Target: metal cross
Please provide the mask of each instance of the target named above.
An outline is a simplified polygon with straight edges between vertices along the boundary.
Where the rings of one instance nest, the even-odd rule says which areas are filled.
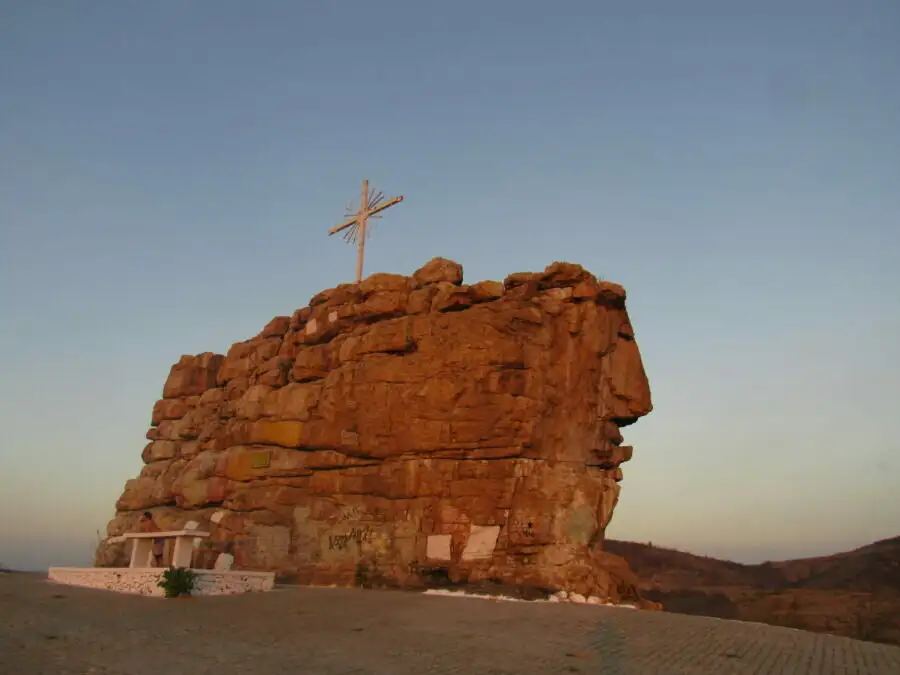
[[[373,189],[370,193],[368,180],[364,180],[362,184],[360,207],[354,212],[348,204],[346,216],[348,220],[330,229],[328,233],[329,237],[344,230],[344,239],[350,243],[357,243],[356,284],[360,283],[362,279],[365,243],[366,238],[369,234],[368,225],[368,220],[380,218],[377,214],[402,201],[405,197],[401,196],[384,201],[384,196],[382,192],[375,193]]]

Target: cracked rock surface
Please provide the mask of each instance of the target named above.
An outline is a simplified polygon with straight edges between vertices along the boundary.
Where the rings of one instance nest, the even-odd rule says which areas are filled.
[[[212,532],[212,546],[233,551],[236,568],[274,571],[298,583],[350,585],[362,583],[420,587],[434,580],[487,581],[568,591],[615,602],[637,600],[636,580],[623,559],[603,551],[603,539],[618,499],[623,463],[632,458],[619,430],[652,411],[649,386],[625,304],[624,288],[596,278],[578,265],[555,262],[542,272],[512,274],[503,282],[462,283],[462,268],[451,260],[434,259],[410,277],[382,273],[317,294],[307,307],[269,322],[256,337],[234,344],[226,355],[183,356],[173,367],[153,411],[141,475],[127,482],[96,558],[97,565],[127,565],[127,553],[117,535],[134,530],[141,512],[151,510],[162,529],[178,529],[190,520]],[[216,551],[197,550],[194,566],[211,566]]]

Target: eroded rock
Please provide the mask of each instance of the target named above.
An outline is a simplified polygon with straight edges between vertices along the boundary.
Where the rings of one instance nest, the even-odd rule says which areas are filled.
[[[228,546],[236,568],[271,570],[300,582],[321,584],[388,583],[404,586],[424,585],[436,575],[458,581],[495,581],[570,592],[568,597],[615,601],[637,601],[636,580],[624,560],[602,551],[603,536],[618,501],[623,463],[632,458],[619,429],[651,411],[650,390],[619,285],[599,281],[578,265],[555,263],[542,272],[509,275],[505,281],[463,285],[460,265],[436,258],[410,277],[382,274],[316,294],[308,307],[272,320],[255,338],[234,344],[227,355],[184,356],[173,367],[153,414],[141,475],[128,482],[96,558],[99,564],[123,564],[124,549],[116,537],[134,526],[141,511],[151,509],[164,529],[174,529],[193,519],[212,532],[211,546]]]

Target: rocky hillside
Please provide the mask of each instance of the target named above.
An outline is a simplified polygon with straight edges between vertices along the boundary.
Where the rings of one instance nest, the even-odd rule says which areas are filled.
[[[460,265],[436,258],[410,277],[381,274],[317,294],[306,307],[272,320],[256,337],[234,344],[227,354],[187,355],[174,365],[153,412],[141,474],[127,483],[96,559],[99,565],[123,564],[125,552],[119,535],[134,528],[141,512],[149,509],[162,527],[175,529],[191,520],[212,532],[212,545],[232,549],[238,568],[272,570],[303,583],[350,584],[365,580],[403,586],[423,584],[431,577],[567,590],[614,601],[636,598],[636,580],[622,559],[602,551],[603,536],[618,500],[623,463],[632,457],[619,430],[651,411],[650,392],[620,286],[598,280],[576,264],[554,263],[543,272],[512,274],[503,281],[463,285]]]
[[[641,580],[640,589],[646,597],[663,603],[667,611],[756,621],[848,636],[860,639],[900,644],[900,537],[877,542],[852,551],[820,557],[747,565],[631,542],[608,540],[605,549],[626,559]]]

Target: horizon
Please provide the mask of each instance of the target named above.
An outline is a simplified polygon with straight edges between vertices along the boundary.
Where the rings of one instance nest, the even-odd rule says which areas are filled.
[[[258,332],[274,316],[290,314],[319,291],[353,280],[355,250],[328,234],[363,181],[405,202],[385,212],[366,248],[366,272],[410,273],[435,256],[462,263],[467,284],[568,260],[623,286],[652,392],[654,411],[622,432],[634,449],[608,536],[746,563],[839,553],[900,535],[899,417],[893,407],[900,362],[900,223],[900,4],[887,0],[855,4],[801,0],[727,8],[711,0],[643,0],[628,6],[571,0],[548,10],[544,2],[523,1],[512,10],[470,0],[430,8],[409,0],[333,5],[275,0],[262,6],[180,0],[143,5],[101,1],[61,5],[0,3],[0,87],[13,95],[0,111],[0,467],[3,477],[0,564],[28,570],[88,563],[127,479],[138,475],[151,411],[171,366],[183,353],[220,352]]]
[[[716,556],[705,553],[685,549],[676,545],[660,544],[649,541],[636,541],[614,537],[607,538],[616,541],[640,545],[660,550],[664,550],[701,557],[711,558],[722,561],[739,563],[747,566],[786,562],[832,556],[846,553],[850,553],[869,546],[900,539],[900,534],[873,541],[848,549],[823,552],[813,555],[805,555],[788,558],[757,559],[754,555],[751,560],[740,560]],[[46,572],[48,567],[42,566],[32,567],[10,566],[0,559],[0,571],[15,572]],[[71,566],[90,566],[90,560],[86,558],[71,562]],[[89,546],[89,557],[91,559],[96,546]],[[50,550],[64,550],[66,548],[50,547]],[[54,563],[54,566],[64,566]],[[23,550],[26,548],[20,545]]]

